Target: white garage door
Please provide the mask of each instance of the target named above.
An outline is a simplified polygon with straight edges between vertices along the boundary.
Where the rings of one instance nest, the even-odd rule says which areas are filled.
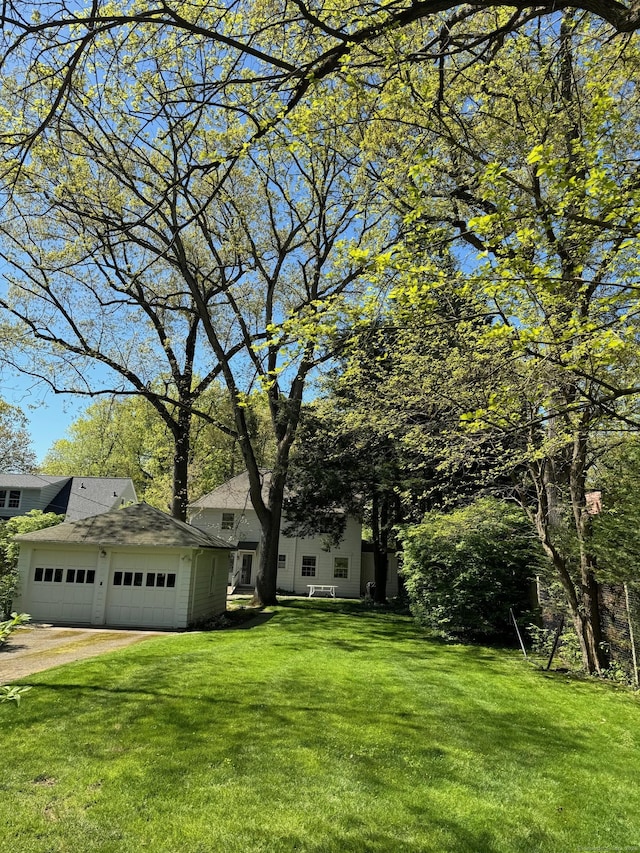
[[[91,623],[95,586],[95,556],[84,554],[65,554],[36,550],[33,555],[30,578],[30,593],[28,599],[28,610],[33,620],[38,621],[73,623]]]
[[[173,557],[114,554],[109,581],[106,615],[106,622],[110,625],[140,627],[173,628],[176,624],[175,614],[177,579],[177,560]]]

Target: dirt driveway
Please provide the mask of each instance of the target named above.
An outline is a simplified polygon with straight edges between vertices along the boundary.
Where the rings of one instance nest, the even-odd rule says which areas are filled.
[[[7,684],[44,670],[67,663],[99,655],[152,637],[168,635],[172,632],[84,628],[58,627],[46,624],[32,624],[18,629],[12,634],[7,644],[0,648],[0,685]]]

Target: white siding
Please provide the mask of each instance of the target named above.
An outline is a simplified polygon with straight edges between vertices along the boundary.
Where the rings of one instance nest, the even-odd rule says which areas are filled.
[[[361,593],[361,525],[355,518],[348,518],[344,539],[338,546],[327,549],[325,537],[292,538],[280,535],[279,554],[286,557],[285,568],[278,571],[277,586],[281,591],[307,595],[309,583],[336,585],[337,597],[359,597]],[[235,530],[222,530],[222,513],[232,511],[227,509],[196,509],[191,510],[189,522],[208,533],[220,537],[233,544],[249,541],[260,543],[260,526],[255,511],[249,508],[243,511],[235,510]],[[349,560],[348,578],[334,578],[334,557],[345,557]],[[312,578],[302,576],[302,556],[316,556],[316,575]],[[243,552],[236,552],[233,578],[238,584]],[[254,578],[260,556],[258,547],[253,558],[252,579]]]
[[[354,518],[348,518],[344,539],[336,546],[327,547],[326,538],[321,536],[293,539],[280,535],[280,553],[287,555],[287,567],[283,579],[278,575],[278,586],[284,590],[306,595],[310,584],[330,584],[336,586],[337,597],[357,598],[360,594],[361,550],[361,526]],[[348,578],[336,578],[334,570],[335,558],[346,558],[348,562]],[[316,571],[313,577],[303,576],[302,571],[303,557],[316,557]]]
[[[225,509],[197,509],[191,509],[188,521],[195,527],[232,544],[242,541],[260,541],[260,525],[255,510],[248,507],[245,511]],[[222,529],[222,513],[234,512],[234,528],[230,530]]]
[[[208,550],[198,553],[193,562],[191,577],[189,624],[224,612],[226,608],[226,597],[228,566],[228,552],[221,550]]]

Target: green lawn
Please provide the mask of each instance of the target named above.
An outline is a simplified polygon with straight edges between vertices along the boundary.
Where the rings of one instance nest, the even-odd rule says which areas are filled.
[[[249,628],[155,639],[106,656],[58,668],[28,679],[35,687],[20,704],[0,705],[3,765],[0,787],[0,821],[2,850],[55,852],[252,853],[256,851],[461,853],[640,849],[640,704],[632,694],[603,685],[539,672],[515,653],[444,644],[424,638],[409,619],[339,602],[291,600]]]

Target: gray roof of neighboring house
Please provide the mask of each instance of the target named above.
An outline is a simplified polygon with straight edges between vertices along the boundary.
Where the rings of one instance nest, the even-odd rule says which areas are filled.
[[[40,489],[44,486],[59,483],[61,486],[71,478],[67,476],[52,476],[36,474],[14,474],[0,473],[0,488],[26,489],[29,488]]]
[[[40,505],[43,511],[65,515],[65,520],[72,521],[102,513],[124,502],[133,501],[137,502],[137,496],[131,478],[109,477],[87,477],[53,476],[37,474],[0,474],[0,489],[32,490],[40,495],[41,500],[47,500],[47,495],[55,494],[46,506]],[[45,495],[40,494],[46,489]]]
[[[63,489],[55,499],[48,505],[47,510],[65,514],[65,521],[74,521],[93,515],[101,514],[113,508],[123,500],[137,499],[131,478],[101,477],[72,477],[69,488]]]
[[[76,521],[66,521],[54,526],[16,537],[16,541],[67,544],[82,544],[104,546],[145,546],[195,548],[221,548],[229,550],[233,547],[220,538],[208,534],[184,522],[179,521],[145,503],[139,503]]]
[[[245,471],[220,486],[189,505],[189,509],[220,509],[239,510],[252,509],[249,491],[249,483],[248,472]],[[262,481],[262,492],[265,499],[271,476],[269,471],[261,471]]]

